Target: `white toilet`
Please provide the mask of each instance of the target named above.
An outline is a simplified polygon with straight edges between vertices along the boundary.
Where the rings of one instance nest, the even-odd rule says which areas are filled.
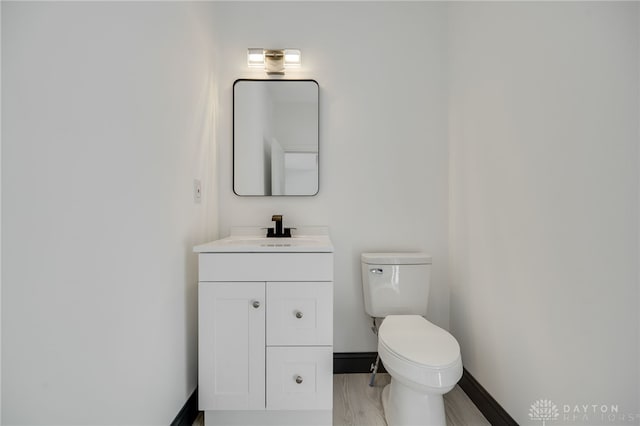
[[[384,318],[378,332],[378,353],[385,367],[391,376],[391,383],[383,389],[382,400],[386,421],[389,426],[403,426],[446,425],[443,395],[451,390],[462,376],[462,364],[459,344],[451,334],[423,318],[427,311],[431,262],[431,257],[423,253],[363,253],[361,257],[363,289],[366,313],[375,318]]]

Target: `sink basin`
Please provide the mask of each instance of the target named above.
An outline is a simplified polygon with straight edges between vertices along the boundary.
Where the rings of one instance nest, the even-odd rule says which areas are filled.
[[[246,246],[279,247],[287,247],[310,246],[317,245],[323,243],[318,239],[314,239],[301,237],[281,238],[244,238],[232,237],[219,240],[221,244],[226,244],[240,246]]]
[[[294,236],[290,238],[269,238],[252,235],[231,236],[194,247],[194,252],[201,253],[207,253],[258,252],[333,252],[333,247],[328,235],[306,235]]]

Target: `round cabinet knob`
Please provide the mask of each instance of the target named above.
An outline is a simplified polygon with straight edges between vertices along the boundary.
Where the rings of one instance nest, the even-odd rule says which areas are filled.
[[[258,308],[260,307],[260,302],[256,300],[257,301],[253,301],[252,304],[252,306],[257,309]]]
[[[301,384],[303,382],[303,378],[302,377],[298,375],[299,376],[296,376],[295,380],[297,384]]]
[[[301,319],[303,317],[303,313],[300,311],[296,311],[295,314],[296,318]]]

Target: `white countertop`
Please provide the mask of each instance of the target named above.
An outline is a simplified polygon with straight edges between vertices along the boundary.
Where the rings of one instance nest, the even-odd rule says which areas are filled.
[[[275,252],[294,253],[329,253],[335,251],[328,235],[328,227],[301,227],[292,231],[293,236],[289,238],[265,238],[266,231],[258,227],[243,227],[241,228],[232,228],[231,236],[196,246],[192,250],[197,253],[271,253]]]

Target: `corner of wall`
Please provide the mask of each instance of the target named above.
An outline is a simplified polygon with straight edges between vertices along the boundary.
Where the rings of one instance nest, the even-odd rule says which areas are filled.
[[[0,426],[2,423],[2,100],[2,43],[2,12],[3,6],[1,1],[0,3]]]

